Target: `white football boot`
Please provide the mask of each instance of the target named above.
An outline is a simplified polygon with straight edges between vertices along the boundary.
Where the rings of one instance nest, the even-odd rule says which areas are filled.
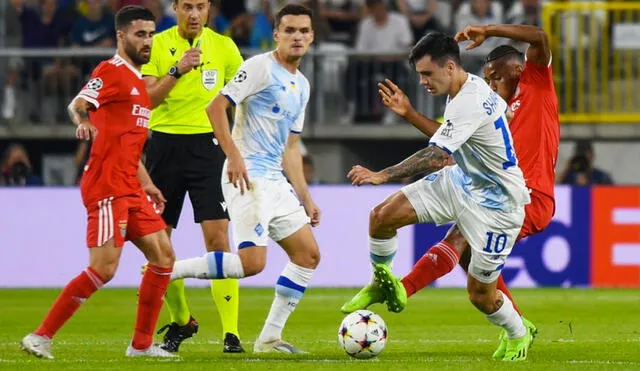
[[[51,344],[53,342],[49,338],[31,333],[25,336],[22,340],[21,345],[21,349],[39,358],[54,359],[54,358],[51,352]]]

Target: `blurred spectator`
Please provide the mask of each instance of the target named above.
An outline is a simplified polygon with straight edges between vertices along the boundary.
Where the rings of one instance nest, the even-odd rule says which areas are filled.
[[[36,57],[27,59],[27,71],[30,87],[30,93],[36,95],[36,101],[32,110],[31,119],[35,121],[41,121],[42,117],[38,117],[44,109],[47,116],[45,119],[53,121],[55,117],[59,122],[65,119],[64,107],[74,92],[74,85],[79,75],[79,70],[68,62],[59,58]],[[66,45],[65,40],[72,26],[68,18],[63,15],[63,11],[59,9],[57,0],[37,0],[40,6],[36,8],[30,7],[25,8],[22,18],[23,28],[23,44],[25,48],[55,48]],[[45,98],[42,102],[40,98]],[[61,102],[57,100],[63,98]]]
[[[22,66],[22,59],[17,57],[13,57],[7,59],[3,58],[0,66],[5,73],[4,78],[4,86],[2,106],[2,118],[9,121],[15,117],[17,108],[17,96],[18,74]],[[20,21],[25,5],[25,0],[9,0],[5,10],[3,22],[5,29],[5,46],[11,48],[22,47],[22,26]]]
[[[397,9],[409,19],[415,41],[418,40],[424,35],[430,31],[444,31],[444,30],[437,18],[436,13],[438,9],[438,0],[395,0]]]
[[[164,5],[161,0],[143,0],[141,5],[151,10],[156,20],[156,33],[161,32],[176,25],[176,21],[175,17],[171,15],[166,13]]]
[[[212,9],[211,20],[213,24],[213,29],[217,32],[228,36],[232,38],[239,48],[249,46],[249,41],[251,29],[251,17],[246,8],[244,1],[232,0],[216,0],[211,8]]]
[[[506,22],[510,24],[517,24],[537,26],[541,27],[541,22],[540,18],[541,14],[541,0],[517,0],[512,5],[506,15]]]
[[[389,11],[385,0],[366,0],[368,15],[359,23],[356,45],[356,51],[366,53],[398,54],[375,57],[367,57],[350,61],[349,69],[347,73],[347,93],[349,101],[346,114],[343,119],[343,124],[352,121],[376,121],[381,119],[384,114],[384,124],[392,124],[396,118],[392,112],[383,108],[376,94],[377,89],[376,84],[386,78],[394,80],[401,88],[406,89],[408,74],[406,63],[406,56],[413,41],[413,34],[407,17],[397,12]]]
[[[114,19],[112,14],[105,6],[103,0],[85,0],[88,6],[86,15],[81,15],[75,22],[71,31],[71,37],[72,45],[78,47],[113,47],[115,44],[115,32]]]
[[[15,143],[10,145],[5,152],[2,162],[1,170],[0,185],[11,186],[34,186],[43,185],[40,177],[32,174],[32,167],[29,158],[25,149],[22,145]]]
[[[478,25],[499,24],[503,23],[503,10],[502,5],[499,1],[479,0],[470,0],[462,3],[458,9],[455,16],[455,25],[456,31],[462,30],[469,25]],[[492,50],[499,45],[505,43],[505,40],[498,38],[489,38],[480,46],[469,51],[465,51],[462,58],[463,65],[467,71],[476,74],[482,74],[482,68],[485,56]]]
[[[260,0],[257,5],[260,5],[252,11],[253,15],[253,26],[251,32],[249,47],[253,48],[267,50],[271,49],[275,46],[273,38],[274,17],[273,10],[272,1],[268,0]]]
[[[338,42],[350,45],[352,45],[355,38],[356,31],[363,14],[363,0],[318,0],[318,7],[320,18],[327,22],[329,27],[329,32],[327,37],[328,41]]]
[[[381,53],[406,53],[413,42],[413,38],[411,28],[407,17],[396,12],[389,11],[385,0],[367,0],[366,3],[369,15],[360,22],[355,46],[356,50],[364,52]]]
[[[71,41],[73,47],[96,48],[102,48],[113,47],[115,44],[115,32],[114,17],[105,6],[103,0],[86,0],[87,8],[87,15],[82,15],[75,21],[71,33]],[[86,77],[92,70],[103,58],[100,57],[82,58],[81,69],[82,75]]]
[[[133,5],[140,6],[145,6],[144,4],[144,0],[106,0],[107,2],[107,6],[109,10],[112,14],[114,14],[120,9],[125,6]]]
[[[614,184],[609,174],[601,170],[594,167],[594,152],[593,147],[590,141],[582,141],[577,143],[574,151],[574,155],[570,160],[568,165],[560,179],[562,184],[577,185],[581,186],[603,184]]]

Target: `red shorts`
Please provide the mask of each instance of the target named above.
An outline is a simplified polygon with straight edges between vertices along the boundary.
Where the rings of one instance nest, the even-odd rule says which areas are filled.
[[[113,238],[116,247],[122,247],[125,241],[132,240],[166,229],[166,224],[146,194],[141,190],[138,194],[119,197],[110,197],[85,205],[88,214],[87,241],[88,247],[98,247],[103,245],[108,241]]]
[[[518,240],[543,231],[550,223],[555,211],[555,203],[554,198],[533,189],[530,195],[531,199],[531,203],[525,206],[525,218],[519,235],[517,239]]]

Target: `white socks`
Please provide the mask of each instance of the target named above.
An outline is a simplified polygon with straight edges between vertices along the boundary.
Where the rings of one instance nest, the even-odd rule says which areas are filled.
[[[275,297],[263,329],[259,337],[259,341],[265,342],[282,339],[282,331],[289,316],[295,309],[303,295],[315,269],[305,268],[289,262],[285,267],[276,284],[275,291]]]
[[[382,263],[390,266],[392,262],[396,252],[397,248],[397,235],[389,239],[378,239],[373,237],[369,237],[369,243],[370,257],[372,264],[377,264]]]
[[[173,271],[171,276],[171,280],[186,278],[213,279],[234,278],[244,278],[244,271],[240,257],[236,254],[221,252],[210,252],[201,257],[194,258],[176,261],[174,265]]]
[[[523,322],[521,317],[514,308],[512,303],[508,297],[498,290],[502,295],[503,301],[503,305],[495,312],[486,316],[490,322],[505,329],[509,339],[519,338],[526,335],[527,331],[526,327]]]

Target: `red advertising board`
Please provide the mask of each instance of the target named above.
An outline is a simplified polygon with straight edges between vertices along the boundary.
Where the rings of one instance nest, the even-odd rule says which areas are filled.
[[[591,231],[592,235],[591,284],[595,287],[640,287],[640,187],[593,187],[592,192],[592,220]],[[590,233],[586,229],[583,233]]]

